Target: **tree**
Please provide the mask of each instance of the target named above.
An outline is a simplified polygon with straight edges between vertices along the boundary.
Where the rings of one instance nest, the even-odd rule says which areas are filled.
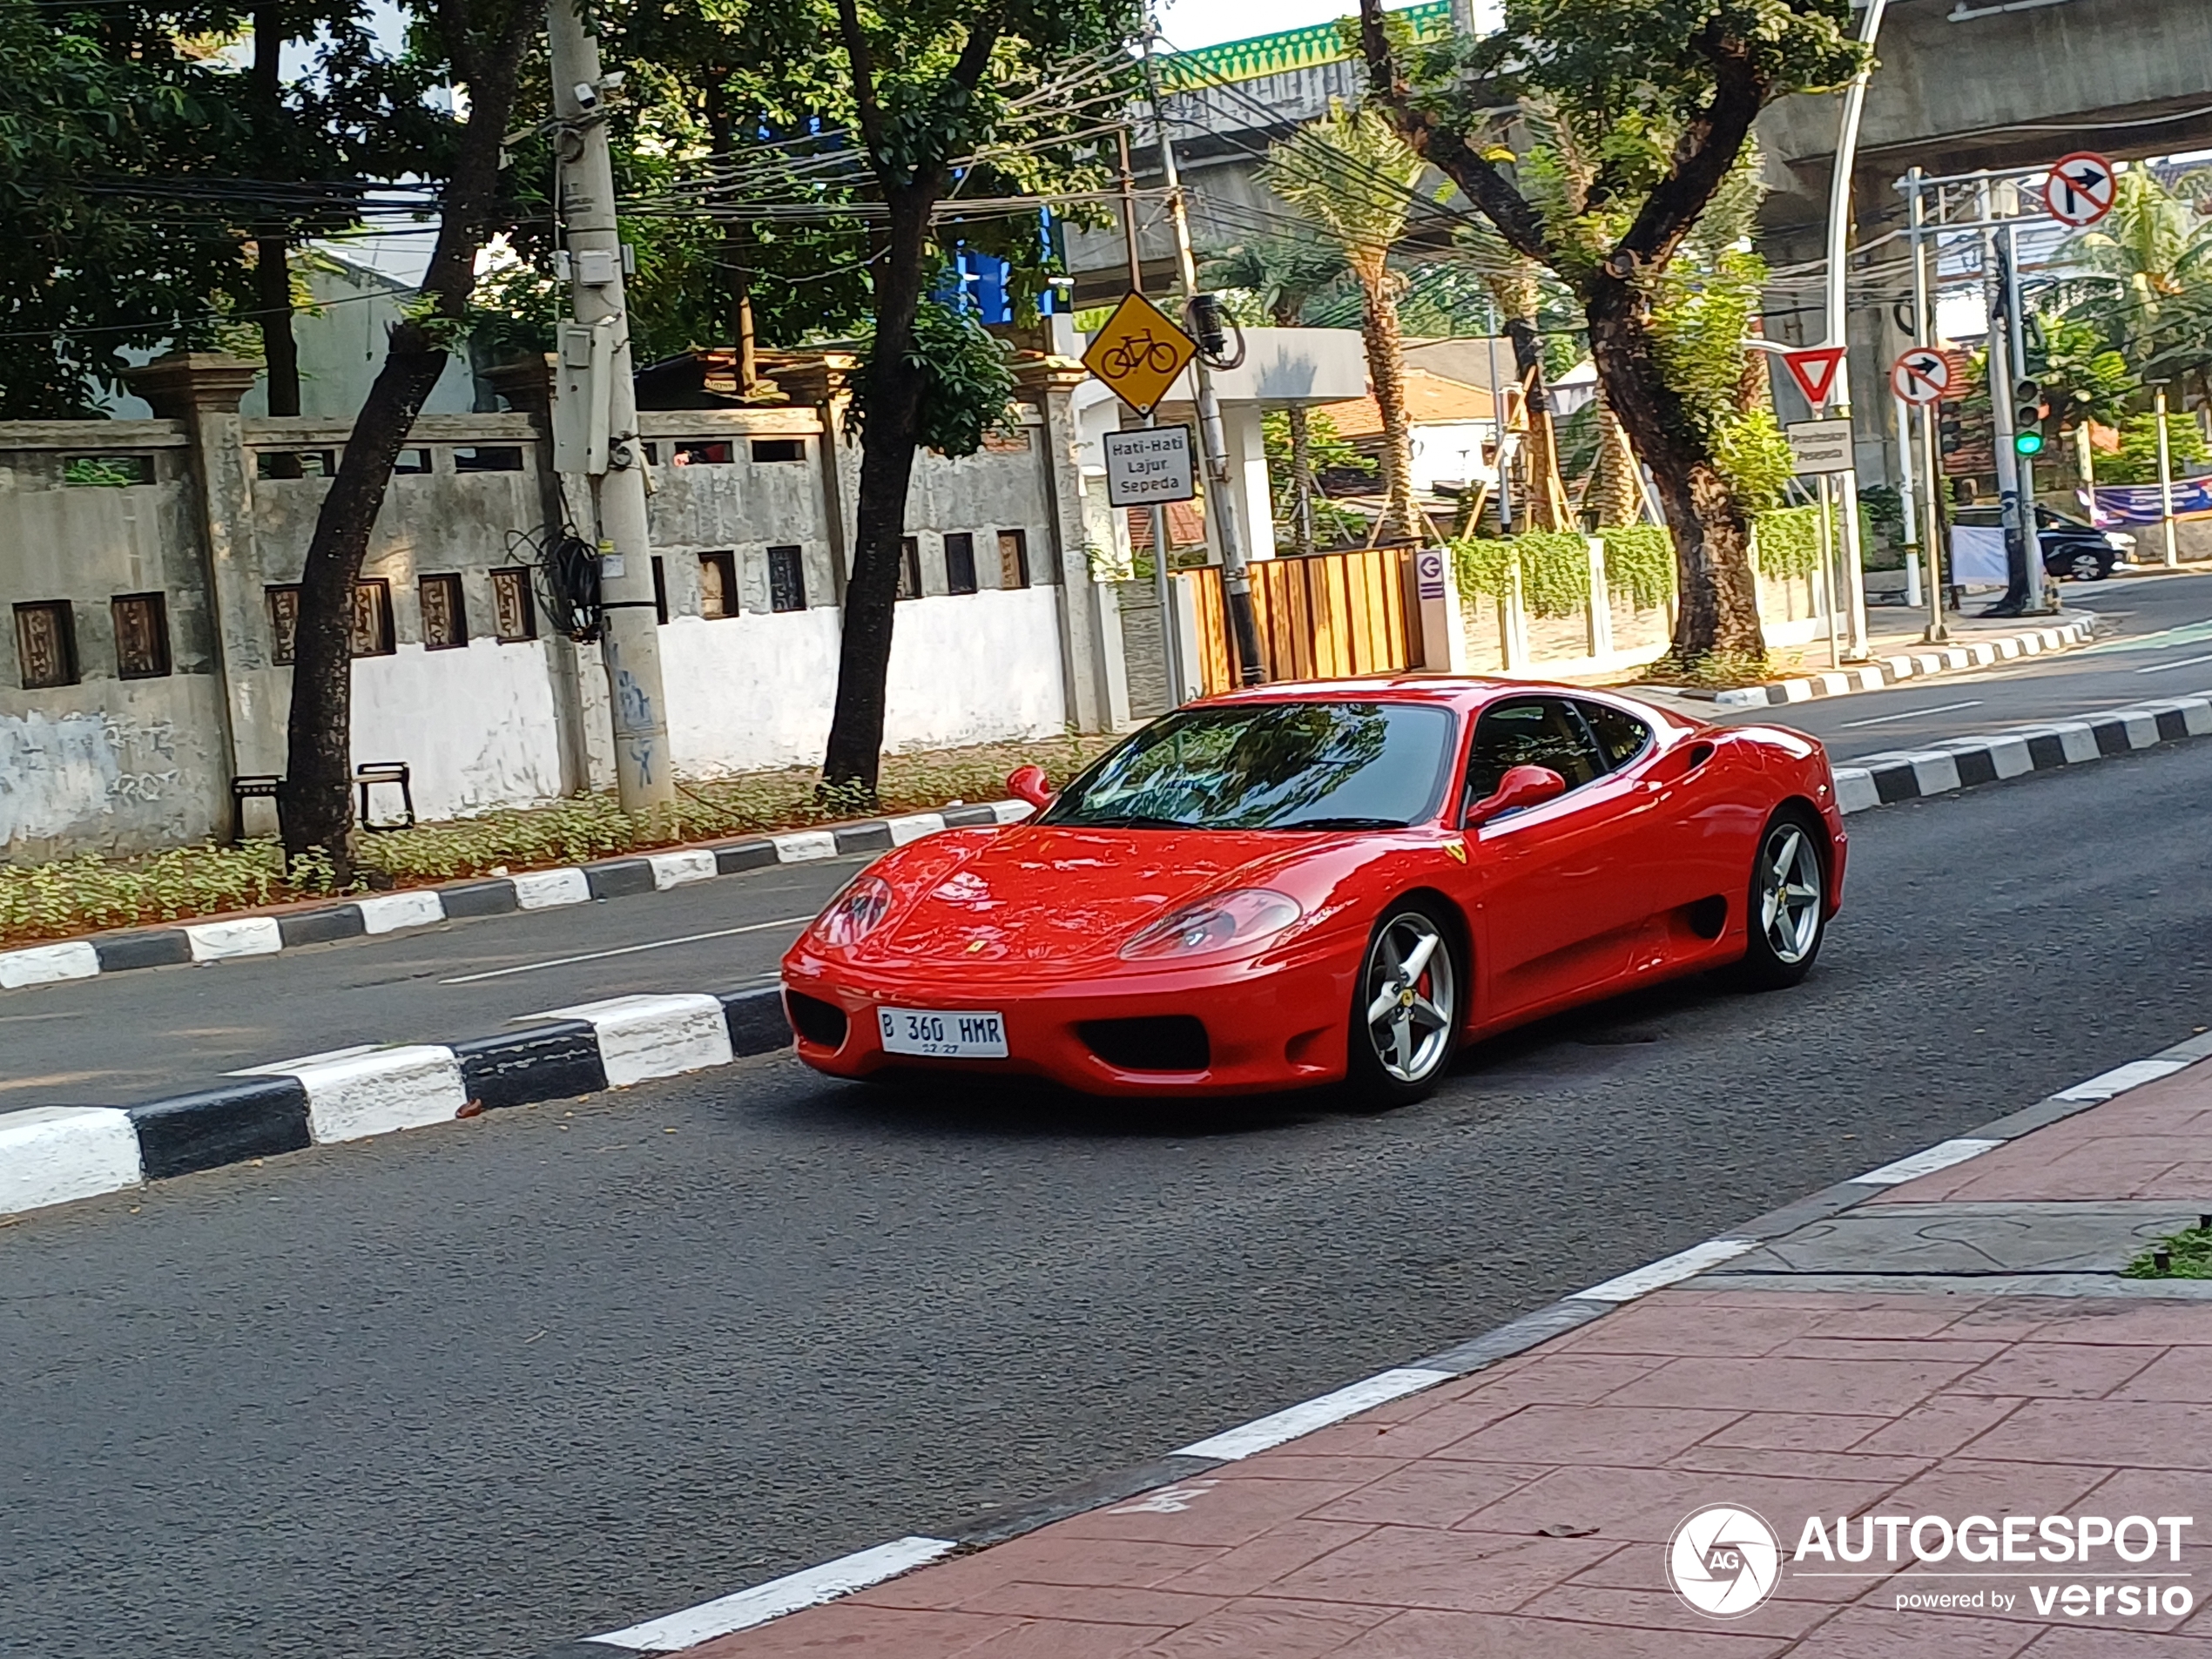
[[[0,3],[0,226],[11,255],[0,268],[0,325],[10,338],[0,356],[0,416],[11,419],[82,417],[91,413],[101,387],[117,383],[136,351],[208,343],[219,320],[212,300],[240,273],[239,247],[225,224],[176,192],[128,189],[129,175],[201,171],[233,140],[236,115],[226,98],[227,76],[180,50],[172,30],[125,7],[67,10],[16,0]]]
[[[500,197],[501,138],[509,128],[523,63],[543,24],[535,0],[428,0],[421,24],[467,92],[467,117],[455,124],[451,170],[439,192],[440,226],[417,298],[390,332],[385,360],[353,424],[336,475],[322,502],[306,558],[299,602],[285,791],[280,799],[280,816],[287,853],[295,858],[321,853],[341,878],[349,872],[351,622],[358,573],[400,449],[453,349],[469,327],[476,256],[506,217]]]
[[[1860,69],[1865,52],[1849,37],[1850,0],[1507,0],[1501,30],[1480,41],[1415,51],[1395,36],[1379,0],[1361,0],[1360,37],[1373,98],[1426,158],[1458,185],[1511,246],[1553,271],[1575,293],[1588,320],[1592,354],[1608,401],[1652,474],[1676,546],[1679,605],[1670,664],[1691,671],[1712,660],[1763,662],[1765,648],[1748,554],[1749,523],[1708,427],[1668,377],[1652,312],[1669,263],[1737,164],[1759,111],[1778,97],[1841,85]],[[1587,185],[1568,179],[1549,210],[1532,199],[1526,183],[1557,164],[1522,134],[1523,153],[1514,158],[1496,111],[1515,110],[1524,97],[1569,112],[1601,138]]]
[[[1210,260],[1203,275],[1211,285],[1251,294],[1266,321],[1279,328],[1299,326],[1309,301],[1348,273],[1342,249],[1309,235],[1257,237]],[[1317,489],[1312,414],[1305,403],[1292,402],[1284,413],[1288,518],[1294,551],[1304,555],[1315,550],[1314,521]]]
[[[1362,328],[1370,381],[1382,423],[1383,534],[1426,540],[1426,522],[1414,499],[1403,347],[1397,303],[1404,279],[1389,266],[1392,249],[1404,233],[1422,162],[1390,123],[1375,111],[1336,110],[1272,146],[1261,171],[1267,184],[1281,198],[1338,242],[1363,294]]]
[[[2094,325],[2145,381],[2171,382],[2194,377],[2201,392],[2212,396],[2212,219],[2203,214],[2194,195],[2212,182],[2212,172],[2202,171],[2185,176],[2169,189],[2148,168],[2138,165],[2119,174],[2113,207],[2104,219],[2071,239],[2063,252],[2083,273],[2065,285],[2067,317]]]
[[[853,118],[883,212],[873,258],[870,349],[853,390],[863,435],[852,573],[846,587],[837,693],[824,764],[824,786],[872,799],[878,777],[902,534],[914,454],[932,427],[954,424],[932,411],[931,396],[974,381],[932,372],[929,330],[918,323],[946,248],[957,234],[997,252],[1028,252],[1033,270],[1041,237],[1034,212],[983,214],[940,226],[954,185],[987,199],[995,184],[1027,192],[1080,170],[1068,143],[1094,92],[1130,72],[1125,48],[1139,27],[1134,0],[911,0],[863,8],[861,0],[835,0],[835,40],[842,53]],[[1069,96],[1069,65],[1084,64],[1082,98]],[[1100,186],[1107,181],[1094,164],[1083,176]]]
[[[1527,475],[1531,482],[1526,515],[1533,529],[1550,533],[1572,529],[1561,471],[1558,441],[1551,413],[1539,318],[1544,297],[1543,267],[1507,245],[1486,222],[1463,226],[1456,238],[1480,274],[1494,308],[1492,327],[1501,329],[1511,343],[1527,440]],[[1499,426],[1501,442],[1505,428],[1501,418]]]

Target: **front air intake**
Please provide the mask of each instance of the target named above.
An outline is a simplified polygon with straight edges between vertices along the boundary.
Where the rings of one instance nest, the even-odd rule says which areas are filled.
[[[1155,1072],[1194,1072],[1204,1070],[1210,1063],[1210,1046],[1204,1024],[1195,1016],[1180,1015],[1126,1018],[1082,1022],[1076,1029],[1092,1054],[1119,1070]]]
[[[807,1042],[834,1050],[842,1047],[848,1032],[848,1019],[844,1011],[832,1003],[786,988],[785,997],[789,1021],[799,1035]]]

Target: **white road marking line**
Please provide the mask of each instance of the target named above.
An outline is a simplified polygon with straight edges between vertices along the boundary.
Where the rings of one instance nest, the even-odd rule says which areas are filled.
[[[1687,1278],[1755,1248],[1756,1241],[1743,1238],[1723,1238],[1710,1239],[1574,1294],[1573,1299],[1623,1303]]]
[[[1842,723],[1845,729],[1875,725],[1982,705],[1983,699],[1973,699],[1954,703]]]
[[[671,1653],[838,1598],[934,1561],[958,1548],[953,1541],[911,1535],[779,1578],[757,1587],[624,1629],[586,1638],[589,1642],[652,1653]]]
[[[802,925],[813,920],[813,914],[554,959],[442,980],[441,985],[459,985],[557,967],[637,954],[676,946],[738,935],[779,927]]]
[[[1318,1398],[1308,1400],[1177,1450],[1172,1455],[1234,1460],[1264,1451],[1388,1401],[1453,1379],[1454,1373],[1419,1367],[1388,1370]]]
[[[2160,664],[2133,671],[2136,675],[2167,671],[2170,670],[2212,663],[2212,655],[2206,655],[2169,663]]]
[[[2000,1141],[1972,1136],[1944,1141],[1852,1178],[1858,1184],[1882,1185],[1898,1184],[1962,1163],[2006,1143]]]

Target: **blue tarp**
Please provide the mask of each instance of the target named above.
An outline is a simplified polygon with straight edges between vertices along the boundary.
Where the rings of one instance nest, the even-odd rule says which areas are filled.
[[[2147,524],[2158,523],[2162,515],[2160,488],[2155,484],[2095,487],[2092,521],[2100,526],[2114,523]],[[2212,478],[2175,480],[2171,485],[2172,509],[2177,516],[2212,513]]]

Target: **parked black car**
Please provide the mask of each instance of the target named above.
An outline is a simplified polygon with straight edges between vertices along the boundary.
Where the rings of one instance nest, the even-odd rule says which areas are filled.
[[[2054,577],[2076,581],[2095,581],[2108,578],[2114,565],[2130,563],[2136,539],[2123,532],[2106,532],[2039,502],[2037,509],[2038,537],[2047,573]],[[1996,507],[1980,505],[1956,509],[1956,523],[1994,528],[2000,522]]]

